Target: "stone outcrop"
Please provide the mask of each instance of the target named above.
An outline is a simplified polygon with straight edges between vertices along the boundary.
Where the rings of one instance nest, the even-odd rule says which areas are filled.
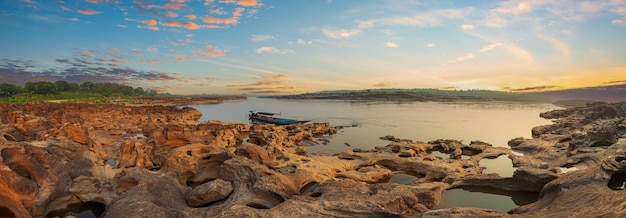
[[[603,216],[612,217],[626,216],[626,212],[620,200],[625,198],[626,168],[626,103],[594,103],[586,107],[565,109],[542,113],[542,117],[554,120],[553,124],[532,128],[533,139],[517,138],[509,141],[510,148],[496,147],[482,141],[473,141],[468,144],[456,140],[415,141],[386,136],[380,138],[389,141],[388,146],[349,150],[333,155],[308,154],[307,148],[320,138],[338,131],[327,123],[296,124],[287,126],[238,124],[218,122],[197,122],[201,115],[196,109],[186,107],[150,106],[135,107],[104,105],[30,103],[24,105],[0,104],[0,212],[18,217],[42,217],[75,204],[101,204],[105,210],[101,217],[311,217],[509,217],[513,216],[528,217],[544,216],[569,217]],[[449,188],[479,187],[502,191],[526,191],[540,193],[536,202],[513,209],[507,213],[477,208],[456,208],[434,209],[441,201],[442,193]],[[516,170],[511,177],[486,172],[479,161],[507,156]],[[415,178],[405,184],[390,182],[393,177],[402,174]],[[579,169],[572,172],[562,172],[573,167]]]

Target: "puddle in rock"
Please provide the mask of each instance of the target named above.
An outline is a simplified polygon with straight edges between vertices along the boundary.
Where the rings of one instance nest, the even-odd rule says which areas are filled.
[[[433,209],[437,209],[457,207],[472,207],[483,208],[506,212],[516,207],[532,203],[538,199],[539,194],[537,193],[521,191],[501,191],[480,187],[465,187],[463,188],[447,190],[442,193],[442,202]]]
[[[45,217],[48,218],[58,217],[65,218],[73,217],[78,218],[97,218],[101,216],[105,210],[105,205],[100,203],[92,202],[88,202],[84,203],[70,204],[66,209],[62,210],[57,210],[49,212]]]
[[[429,152],[428,153],[435,156],[440,157],[445,160],[446,159],[450,159],[450,154],[445,153],[438,151],[434,150]]]
[[[517,168],[513,167],[511,159],[506,155],[502,155],[494,159],[490,159],[484,158],[479,162],[479,166],[482,167],[486,167],[483,171],[483,173],[496,173],[500,175],[502,177],[512,177],[512,176],[514,172]]]
[[[407,174],[402,173],[399,173],[395,174],[390,178],[388,182],[393,183],[395,183],[407,185],[411,185],[413,184],[413,180],[417,179],[417,177]]]
[[[104,166],[108,166],[107,165],[111,166],[111,168],[115,169],[116,167],[116,159],[108,159],[104,164]]]

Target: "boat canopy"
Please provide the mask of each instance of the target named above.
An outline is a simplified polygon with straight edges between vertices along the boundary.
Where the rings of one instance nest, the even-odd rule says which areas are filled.
[[[270,115],[270,116],[274,115],[278,115],[281,113],[274,113],[264,112],[250,111],[250,113],[255,114],[266,115]]]

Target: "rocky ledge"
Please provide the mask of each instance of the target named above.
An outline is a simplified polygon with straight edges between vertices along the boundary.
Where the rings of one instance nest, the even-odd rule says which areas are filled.
[[[370,149],[346,151],[332,156],[308,154],[307,146],[338,130],[327,123],[302,124],[285,126],[236,124],[219,122],[198,122],[201,115],[196,109],[167,106],[146,106],[134,107],[106,105],[30,103],[25,105],[0,104],[0,214],[17,217],[38,217],[51,216],[66,208],[84,204],[101,209],[103,217],[410,217],[538,217],[586,217],[591,216],[622,217],[626,215],[624,183],[626,179],[626,103],[597,103],[583,107],[544,112],[541,117],[554,120],[553,124],[532,129],[533,139],[516,138],[509,142],[512,150],[477,141],[466,144],[457,140],[442,140],[422,142],[386,136],[380,138],[391,141],[388,146]],[[536,202],[513,209],[507,213],[479,208],[452,208],[433,210],[441,201],[441,193],[447,189],[479,186],[501,191],[526,191],[540,193]],[[480,160],[495,158],[502,155],[508,156],[516,169],[512,177],[486,173],[479,164]],[[389,183],[390,178],[398,173],[416,177],[410,184]],[[445,158],[433,155],[434,150],[450,156]]]

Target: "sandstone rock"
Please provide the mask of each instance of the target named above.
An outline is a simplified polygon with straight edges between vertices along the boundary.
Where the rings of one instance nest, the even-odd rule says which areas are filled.
[[[307,154],[303,142],[324,141],[323,136],[337,131],[327,123],[283,126],[234,124],[216,121],[201,123],[197,122],[201,115],[196,109],[156,106],[129,107],[108,105],[30,103],[24,105],[0,104],[0,211],[20,217],[39,217],[72,203],[98,202],[106,205],[105,217],[139,217],[143,216],[182,217],[226,217],[235,216],[258,217],[430,217],[435,216],[454,217],[473,216],[496,217],[520,216],[524,217],[547,216],[563,217],[580,216],[625,216],[626,212],[618,199],[624,199],[623,186],[626,181],[626,103],[597,103],[582,107],[542,113],[543,117],[554,119],[554,124],[534,128],[532,139],[517,138],[508,142],[512,149],[520,153],[474,140],[469,145],[457,140],[437,140],[426,143],[388,136],[382,138],[392,141],[388,146],[344,152],[334,155]],[[441,200],[441,194],[446,188],[481,186],[499,190],[541,192],[537,202],[512,210],[510,214],[475,208],[455,208],[432,210]],[[493,158],[507,154],[517,169],[510,179],[493,174],[485,174],[479,163],[483,158]],[[410,185],[385,183],[394,173],[404,173],[417,177]],[[107,170],[103,165],[108,159],[115,159],[119,168]],[[440,158],[430,154],[436,151],[448,154],[451,158]],[[562,173],[560,167],[579,167],[577,171]]]
[[[186,195],[187,204],[192,207],[199,207],[227,198],[229,194],[233,191],[232,183],[219,179],[211,181],[196,187],[192,190]]]
[[[422,218],[437,218],[441,217],[452,218],[477,217],[492,218],[508,217],[512,217],[511,215],[497,211],[479,208],[447,208],[443,209],[433,210],[426,212],[422,215]]]

